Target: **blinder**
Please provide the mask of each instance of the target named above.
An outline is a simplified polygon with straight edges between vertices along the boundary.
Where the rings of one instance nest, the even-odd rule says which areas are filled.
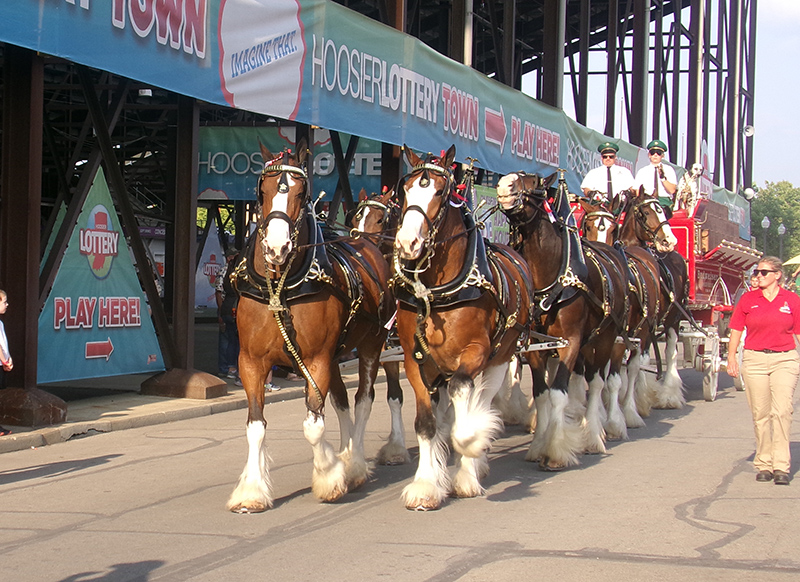
[[[301,209],[300,216],[294,220],[282,211],[272,211],[264,218],[262,222],[264,229],[271,219],[279,219],[284,221],[288,224],[290,231],[294,231],[295,223],[302,215],[305,208],[310,200],[310,194],[307,187],[308,174],[305,164],[301,166],[289,165],[289,160],[290,150],[284,150],[281,156],[265,163],[265,165],[258,182],[259,206],[263,206],[263,201],[261,198],[261,185],[265,177],[268,175],[280,174],[278,185],[278,194],[287,194],[289,190],[288,175],[291,174],[298,177],[304,181],[303,196],[301,202]],[[280,158],[282,163],[276,163]]]

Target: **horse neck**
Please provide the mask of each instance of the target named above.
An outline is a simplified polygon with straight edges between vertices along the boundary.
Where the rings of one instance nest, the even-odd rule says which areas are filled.
[[[564,251],[563,233],[540,212],[536,211],[537,215],[530,223],[522,227],[522,236],[523,240],[521,252],[530,268],[535,289],[542,289],[554,281],[560,274]]]
[[[461,273],[466,257],[469,234],[460,211],[453,207],[448,207],[445,211],[436,238],[436,244],[434,255],[431,260],[430,266],[420,278],[428,286],[437,286],[451,282]],[[444,204],[450,204],[445,199]]]

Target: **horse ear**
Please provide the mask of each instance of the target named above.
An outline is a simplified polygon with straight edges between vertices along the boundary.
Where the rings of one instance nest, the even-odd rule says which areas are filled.
[[[419,165],[421,162],[420,158],[406,145],[404,143],[403,147],[403,151],[409,164],[413,167]]]
[[[306,160],[308,156],[308,144],[305,134],[296,142],[296,157],[298,165],[302,165]]]
[[[557,173],[554,172],[554,173],[547,177],[542,180],[542,183],[544,187],[544,189],[548,189],[552,187],[552,185],[556,182],[557,178]]]
[[[258,140],[259,146],[264,164],[270,160],[274,159],[275,155],[268,150],[263,144],[259,138]]]
[[[366,189],[362,187],[358,195],[358,198],[359,202],[363,201],[367,199],[367,194]]]
[[[456,151],[456,147],[454,143],[447,151],[444,157],[443,163],[443,167],[449,168],[452,164],[455,159]]]

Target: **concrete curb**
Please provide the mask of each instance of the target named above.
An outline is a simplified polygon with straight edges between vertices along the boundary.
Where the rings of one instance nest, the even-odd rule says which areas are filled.
[[[88,399],[68,404],[68,421],[60,425],[30,430],[22,427],[12,427],[12,434],[0,437],[0,454],[65,442],[79,436],[143,427],[226,412],[247,407],[247,399],[242,389],[235,393],[211,400],[175,399],[129,394]],[[302,387],[284,387],[279,391],[265,394],[265,404],[301,398],[305,395]],[[70,421],[70,416],[77,420]]]

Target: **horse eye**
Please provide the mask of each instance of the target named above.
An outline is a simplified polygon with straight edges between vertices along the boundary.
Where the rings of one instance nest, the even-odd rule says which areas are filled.
[[[379,218],[381,219],[378,219],[377,223],[380,224],[382,224],[384,219],[383,218]]]

